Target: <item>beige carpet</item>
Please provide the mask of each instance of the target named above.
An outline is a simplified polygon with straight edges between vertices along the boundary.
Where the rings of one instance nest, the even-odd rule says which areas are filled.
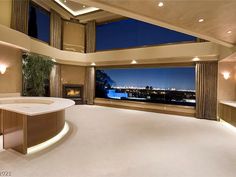
[[[44,152],[29,156],[24,156],[12,151],[0,151],[0,170],[5,170],[11,172],[12,177],[236,177],[236,132],[226,127],[221,123],[212,121],[200,120],[193,118],[169,115],[128,110],[110,108],[95,106],[75,106],[66,111],[67,118],[73,127],[71,134],[66,137],[62,142]]]

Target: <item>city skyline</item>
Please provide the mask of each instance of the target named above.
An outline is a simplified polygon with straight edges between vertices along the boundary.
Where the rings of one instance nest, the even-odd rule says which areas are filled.
[[[174,88],[177,90],[195,90],[195,67],[168,67],[164,68],[136,68],[108,69],[103,69],[106,74],[116,83],[111,86],[116,87],[142,87],[151,86],[154,88],[169,89]]]

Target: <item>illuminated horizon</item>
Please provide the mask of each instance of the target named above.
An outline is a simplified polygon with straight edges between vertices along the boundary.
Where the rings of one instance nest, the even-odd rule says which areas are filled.
[[[167,90],[168,89],[174,88],[177,90],[195,90],[195,67],[168,67],[164,68],[133,68],[111,69],[103,69],[106,74],[115,82],[112,86],[113,87],[135,87],[139,88],[148,86],[152,86],[154,88],[159,88]]]

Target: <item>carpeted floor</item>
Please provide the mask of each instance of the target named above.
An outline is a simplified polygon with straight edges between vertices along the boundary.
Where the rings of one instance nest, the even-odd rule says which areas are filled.
[[[236,177],[236,132],[219,122],[200,120],[193,118],[137,111],[93,106],[84,106],[75,106],[67,110],[66,115],[67,119],[72,127],[72,129],[68,136],[61,142],[47,150],[33,155],[24,156],[12,151],[0,151],[0,171],[10,171],[12,177]]]

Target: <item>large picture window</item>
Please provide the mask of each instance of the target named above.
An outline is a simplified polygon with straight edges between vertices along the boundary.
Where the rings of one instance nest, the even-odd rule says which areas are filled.
[[[96,51],[107,50],[127,48],[140,47],[156,45],[172,43],[187,42],[196,42],[196,37],[185,34],[171,30],[158,26],[132,19],[127,19],[118,21],[102,24],[96,26]]]
[[[154,103],[160,103],[182,105],[195,106],[195,67],[164,67],[162,68],[119,68],[121,69],[113,68],[100,68],[96,69],[96,97],[101,98],[124,100],[138,101]]]
[[[28,35],[35,38],[45,42],[48,43],[50,42],[50,13],[37,5],[31,2],[29,8],[29,12],[28,31]]]

